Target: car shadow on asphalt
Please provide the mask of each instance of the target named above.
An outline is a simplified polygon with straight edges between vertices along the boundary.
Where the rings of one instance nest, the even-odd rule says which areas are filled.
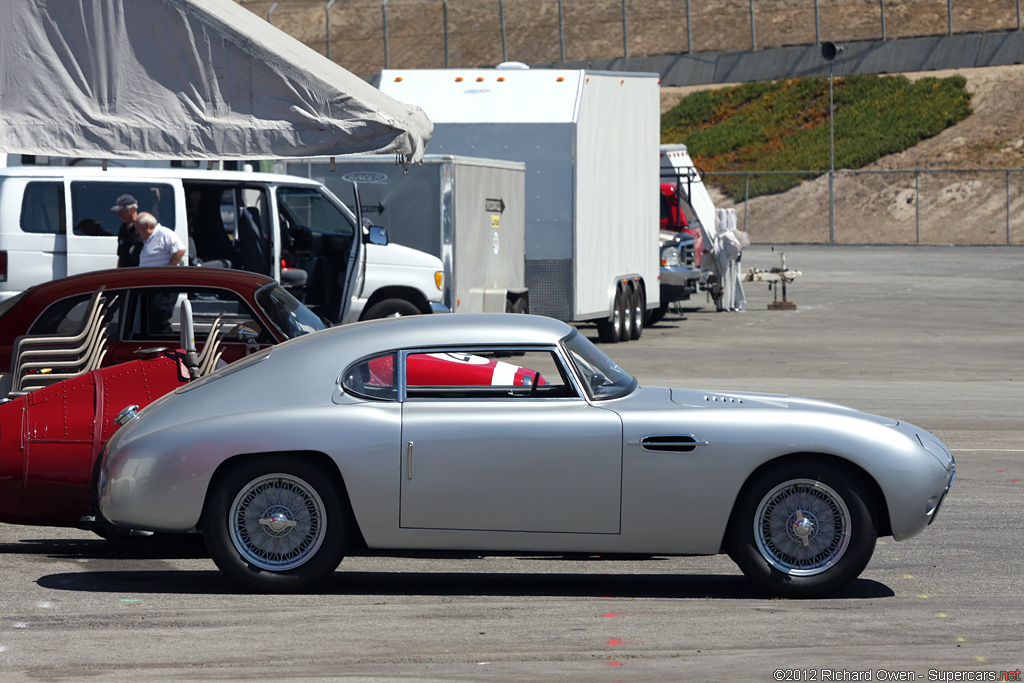
[[[116,540],[92,539],[22,539],[17,542],[0,543],[0,554],[47,555],[56,558],[78,557],[96,559],[130,559],[134,558],[155,559],[182,559],[202,557],[208,557],[202,535],[169,535],[131,536]]]
[[[742,576],[649,574],[604,574],[476,572],[339,572],[319,589],[305,594],[328,595],[401,596],[560,597],[699,599],[767,599],[771,597],[758,590]],[[209,571],[182,570],[90,571],[45,575],[36,580],[39,586],[54,590],[146,594],[229,594],[244,593],[234,587],[224,575],[213,569]],[[874,580],[858,579],[828,599],[871,599],[893,597],[895,593],[887,586]]]

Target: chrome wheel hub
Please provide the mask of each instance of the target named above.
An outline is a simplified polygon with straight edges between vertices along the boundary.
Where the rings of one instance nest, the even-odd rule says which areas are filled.
[[[776,569],[792,576],[810,576],[826,571],[843,556],[850,542],[851,528],[851,516],[843,499],[831,488],[820,482],[809,479],[796,479],[779,484],[764,496],[757,509],[754,519],[754,536],[759,553]]]
[[[253,480],[239,492],[230,508],[228,523],[232,542],[243,559],[250,564],[266,570],[283,571],[300,566],[314,556],[321,546],[326,533],[326,509],[315,489],[302,479],[288,474],[271,474]]]

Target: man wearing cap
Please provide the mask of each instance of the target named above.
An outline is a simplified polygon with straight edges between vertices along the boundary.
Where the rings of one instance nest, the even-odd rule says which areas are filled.
[[[138,266],[176,266],[180,264],[186,252],[186,248],[181,239],[170,229],[159,224],[153,215],[143,211],[137,215],[134,222],[136,232],[142,243]]]
[[[122,194],[117,199],[111,210],[117,213],[122,222],[119,230],[117,251],[118,259],[118,267],[139,266],[139,254],[141,250],[142,244],[135,229],[134,222],[137,215],[138,204],[135,198],[129,194]]]

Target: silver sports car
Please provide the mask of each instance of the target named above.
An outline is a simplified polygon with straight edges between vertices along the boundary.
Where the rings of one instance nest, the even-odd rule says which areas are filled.
[[[817,400],[775,395],[643,387],[574,328],[555,320],[525,315],[482,314],[396,319],[329,329],[272,347],[166,395],[141,411],[111,437],[102,467],[99,508],[110,522],[133,529],[178,533],[201,531],[216,565],[237,583],[256,591],[302,591],[331,576],[346,553],[439,550],[481,553],[570,553],[650,555],[730,555],[748,577],[773,595],[810,598],[833,593],[860,575],[872,555],[877,536],[909,539],[931,523],[955,475],[954,459],[939,439],[912,425]]]

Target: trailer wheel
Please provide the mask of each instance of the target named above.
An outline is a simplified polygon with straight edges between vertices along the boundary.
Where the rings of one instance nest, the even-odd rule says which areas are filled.
[[[628,288],[624,288],[619,291],[616,300],[616,305],[620,311],[620,315],[621,325],[618,333],[619,341],[626,342],[630,340],[633,326],[633,316],[632,293]]]
[[[639,339],[642,335],[646,304],[645,294],[643,287],[639,286],[633,291],[631,299],[632,315],[632,323],[630,331],[630,339],[635,340]]]
[[[620,287],[616,292],[611,320],[599,320],[597,324],[598,328],[599,340],[604,343],[614,343],[628,339],[628,333],[623,337],[624,322],[623,318],[627,308],[624,302],[624,294]]]

